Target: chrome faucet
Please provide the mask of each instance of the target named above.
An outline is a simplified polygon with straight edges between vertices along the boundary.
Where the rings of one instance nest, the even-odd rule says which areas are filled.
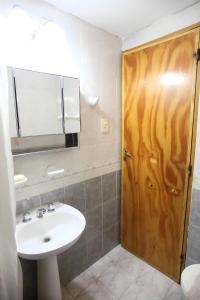
[[[55,207],[54,203],[49,203],[47,209],[48,212],[52,212],[55,211]]]
[[[37,216],[38,218],[42,218],[46,212],[46,209],[44,208],[39,208],[37,211]]]
[[[32,217],[31,219],[31,215],[30,212],[27,212],[23,214],[23,217],[22,222],[27,222],[31,221]]]

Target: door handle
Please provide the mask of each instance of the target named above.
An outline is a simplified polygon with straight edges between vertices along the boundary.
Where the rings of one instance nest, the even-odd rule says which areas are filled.
[[[123,157],[125,161],[127,158],[133,159],[131,158],[133,158],[131,154],[130,154],[126,148],[125,147]]]

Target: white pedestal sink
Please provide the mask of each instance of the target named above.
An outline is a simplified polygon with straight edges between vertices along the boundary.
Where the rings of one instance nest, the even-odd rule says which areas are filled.
[[[42,219],[36,216],[36,211],[31,211],[32,220],[28,222],[24,223],[20,220],[17,222],[16,231],[17,250],[20,257],[32,260],[37,260],[38,268],[38,300],[61,300],[61,292],[57,261],[57,255],[65,251],[73,245],[80,237],[85,227],[86,223],[84,216],[76,209],[68,205],[60,203],[55,203],[55,212],[47,212]]]

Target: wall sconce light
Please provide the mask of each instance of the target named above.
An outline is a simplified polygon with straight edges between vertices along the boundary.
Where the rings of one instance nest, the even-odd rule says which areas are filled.
[[[99,97],[97,96],[93,97],[90,97],[86,98],[86,101],[90,107],[95,107],[99,101]]]

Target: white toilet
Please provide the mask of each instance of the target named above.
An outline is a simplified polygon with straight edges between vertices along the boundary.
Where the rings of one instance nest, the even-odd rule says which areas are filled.
[[[184,299],[191,300],[200,300],[200,264],[194,264],[185,268],[181,276],[181,285],[184,297]]]

